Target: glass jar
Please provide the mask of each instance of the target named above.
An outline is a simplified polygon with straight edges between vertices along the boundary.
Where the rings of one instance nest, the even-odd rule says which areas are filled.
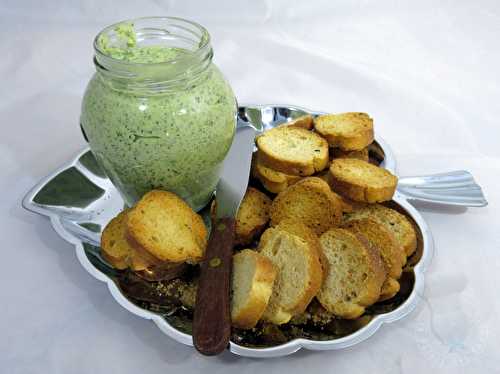
[[[221,165],[230,147],[235,133],[237,108],[235,98],[231,88],[212,61],[213,53],[208,32],[200,25],[183,19],[168,17],[150,17],[127,21],[110,26],[97,35],[94,43],[96,72],[88,84],[82,103],[81,125],[94,156],[123,197],[126,204],[131,206],[147,192],[153,189],[161,189],[175,192],[197,211],[207,204],[217,184]]]

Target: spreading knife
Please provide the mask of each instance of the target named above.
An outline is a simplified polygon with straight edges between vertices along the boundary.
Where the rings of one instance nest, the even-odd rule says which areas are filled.
[[[231,332],[230,299],[232,264],[232,258],[235,236],[235,217],[248,185],[254,141],[256,131],[252,126],[238,128],[231,147],[222,167],[221,177],[216,189],[216,214],[212,221],[212,226],[204,259],[201,265],[194,311],[193,328],[193,342],[196,349],[204,355],[215,355],[220,353],[228,346]]]

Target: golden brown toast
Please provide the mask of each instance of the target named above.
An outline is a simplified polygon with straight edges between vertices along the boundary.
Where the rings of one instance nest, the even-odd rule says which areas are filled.
[[[328,262],[328,272],[325,277],[321,288],[317,296],[318,300],[325,309],[339,317],[347,319],[353,319],[362,315],[366,307],[376,302],[379,298],[382,285],[386,277],[384,267],[379,253],[367,241],[363,236],[341,228],[334,228],[324,233],[320,238],[321,247],[324,255]]]
[[[262,316],[268,304],[273,288],[274,281],[277,275],[277,270],[269,259],[265,256],[255,251],[248,249],[244,249],[233,256],[232,290],[231,309],[231,318],[233,326],[244,329],[250,329],[254,327]]]
[[[338,193],[355,201],[371,203],[387,201],[391,200],[396,188],[398,180],[399,179],[387,170],[358,159],[349,159],[334,159],[330,166],[330,181],[333,190]]]
[[[129,239],[133,242],[135,247],[139,247],[158,260],[176,263],[182,262],[197,263],[203,258],[207,242],[207,230],[201,217],[197,214],[178,196],[170,192],[157,190],[153,190],[144,195],[132,210],[128,213],[127,232]]]
[[[374,139],[373,120],[365,113],[349,112],[350,113],[320,115],[314,119],[315,130],[326,139],[331,147],[338,147],[346,151],[361,150],[369,145]]]
[[[314,121],[312,116],[310,115],[305,115],[298,117],[288,122],[286,122],[280,125],[281,126],[285,126],[303,128],[308,130],[312,130],[314,126]]]
[[[279,126],[263,133],[256,138],[256,143],[259,150],[259,159],[262,164],[273,169],[290,175],[305,176],[311,175],[326,168],[329,160],[328,155],[328,145],[327,141],[317,134],[302,128],[286,126]]]
[[[342,205],[340,201],[331,190],[328,184],[320,178],[314,177],[307,177],[289,187],[278,195],[274,200],[271,207],[271,225],[275,226],[285,219],[293,219],[303,223],[314,231],[318,236],[330,228],[340,224],[342,216]]]
[[[369,160],[369,154],[368,147],[366,147],[360,150],[347,151],[340,149],[342,148],[334,148],[330,150],[330,156],[332,159],[343,158],[352,158],[362,160],[368,162]]]
[[[409,256],[416,250],[417,244],[416,232],[413,226],[407,217],[393,209],[391,209],[380,204],[368,204],[363,206],[359,206],[352,212],[344,215],[344,220],[347,222],[353,219],[365,218],[369,218],[374,220],[381,224],[389,231],[393,234],[399,244],[403,249],[407,256]]]
[[[299,176],[286,174],[268,167],[263,164],[259,159],[258,152],[256,152],[252,162],[252,176],[260,181],[266,190],[273,193],[278,193],[284,190],[289,186],[294,183],[300,180],[302,178]]]
[[[236,218],[236,236],[235,241],[237,245],[246,245],[251,243],[263,230],[267,224],[270,218],[270,211],[272,200],[262,192],[252,187],[248,187],[248,188],[238,210]]]
[[[378,249],[384,263],[387,276],[381,290],[380,301],[389,299],[396,295],[400,288],[398,280],[401,276],[403,267],[406,262],[406,254],[401,246],[397,242],[393,234],[382,225],[371,218],[361,218],[359,219],[353,219],[345,223],[342,227],[363,235],[367,239],[370,244]]]
[[[305,226],[297,222],[283,227],[279,226],[267,229],[262,236],[259,246],[260,253],[268,257],[279,270],[268,306],[263,316],[263,320],[277,324],[287,323],[293,316],[304,312],[310,302],[321,286],[323,270],[320,260],[319,246],[315,234]],[[310,235],[316,239],[310,240]]]
[[[127,215],[129,211],[128,209],[121,212],[107,224],[101,235],[101,255],[113,268],[120,269],[124,269],[128,268],[132,261],[131,256],[133,249],[127,241],[125,236]]]
[[[162,262],[142,250],[138,247],[133,246],[127,239],[126,228],[126,222],[130,209],[127,209],[111,220],[105,228],[101,237],[101,252],[103,257],[115,268],[121,270],[129,268],[137,272],[146,272],[149,274],[157,275],[159,270],[171,264]]]

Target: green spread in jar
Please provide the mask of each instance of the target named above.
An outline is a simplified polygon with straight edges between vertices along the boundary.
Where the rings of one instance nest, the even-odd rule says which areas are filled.
[[[97,46],[102,53],[114,59],[135,63],[148,64],[166,62],[173,60],[184,54],[189,53],[188,51],[178,48],[166,47],[158,45],[143,46],[139,46],[137,42],[137,36],[132,23],[125,22],[115,27],[114,29],[117,41],[116,45],[112,44],[107,34],[101,34],[97,40]]]
[[[210,64],[199,76],[174,90],[159,94],[151,94],[144,90],[123,90],[114,86],[112,79],[98,72],[90,81],[83,99],[81,121],[93,153],[110,178],[121,193],[128,205],[132,205],[147,191],[158,188],[175,192],[183,198],[195,209],[200,209],[207,203],[217,183],[221,164],[230,147],[235,131],[236,104],[232,90],[215,65]],[[115,28],[115,39],[112,44],[106,34],[101,34],[97,39],[97,48],[101,53],[117,62],[144,64],[143,69],[148,69],[149,64],[168,63],[180,56],[190,56],[191,51],[159,45],[139,46],[133,24],[124,22]]]

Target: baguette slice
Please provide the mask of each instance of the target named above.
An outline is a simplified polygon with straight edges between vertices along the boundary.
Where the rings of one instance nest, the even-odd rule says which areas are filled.
[[[111,220],[104,230],[101,239],[101,251],[102,255],[114,268],[122,270],[128,267],[142,276],[152,278],[161,275],[162,279],[166,279],[165,275],[172,274],[180,274],[182,269],[174,273],[173,268],[178,266],[173,264],[162,262],[149,255],[144,253],[131,245],[127,239],[126,230],[126,226],[127,216],[131,209],[127,209]],[[165,274],[168,267],[169,273]]]
[[[235,237],[235,245],[244,245],[251,244],[254,239],[260,234],[261,234],[268,222],[270,217],[270,209],[272,201],[269,197],[260,191],[252,187],[248,187],[238,210],[236,218]],[[214,199],[211,206],[211,217],[214,221],[216,214],[216,200]]]
[[[344,196],[338,194],[332,190],[331,191],[333,196],[337,199],[343,213],[344,212],[351,212],[353,209],[353,201],[344,197]],[[329,171],[323,171],[321,172],[314,175],[314,176],[319,178],[326,182],[330,187],[331,183],[331,180]]]
[[[314,123],[316,131],[325,138],[331,147],[339,147],[346,151],[361,150],[373,142],[374,138],[373,121],[366,113],[349,112],[340,114],[331,114],[319,116],[314,119]]]
[[[310,115],[304,115],[294,119],[289,122],[283,123],[281,126],[295,127],[302,128],[309,130],[312,130],[314,126],[314,121],[312,116]]]
[[[328,231],[321,236],[320,241],[323,253],[328,262],[329,269],[317,297],[322,306],[331,313],[339,317],[347,319],[354,319],[362,315],[366,307],[373,304],[379,299],[381,288],[386,276],[383,264],[379,254],[375,248],[371,247],[364,237],[348,230],[335,228]]]
[[[178,277],[187,269],[184,263],[177,264],[168,262],[162,262],[157,259],[138,247],[134,247],[127,239],[126,226],[127,216],[130,210],[127,210],[122,212],[109,223],[106,227],[101,238],[101,251],[104,257],[114,268],[122,270],[128,268],[132,269],[140,277],[151,281],[168,280]]]
[[[174,263],[188,262],[189,263],[198,263],[203,257],[207,242],[207,230],[201,217],[197,214],[178,196],[170,192],[157,190],[153,190],[144,195],[132,210],[128,213],[127,228],[128,239],[134,247],[138,247],[146,253],[159,260]]]
[[[250,329],[254,327],[262,316],[268,304],[273,288],[274,281],[277,275],[277,271],[271,261],[266,257],[253,250],[245,249],[233,256],[232,290],[231,311],[231,317],[233,326],[244,329]]]
[[[353,201],[342,196],[333,191],[331,191],[333,196],[338,200],[338,204],[340,205],[342,212],[351,212],[353,209]],[[324,181],[329,185],[331,185],[331,181],[330,174],[328,170],[324,170],[324,171],[318,173],[313,176],[319,178]]]
[[[342,204],[324,180],[316,177],[307,177],[289,187],[278,195],[274,200],[271,207],[271,225],[275,226],[285,219],[292,219],[303,223],[314,231],[318,236],[330,228],[340,224],[342,216]]]
[[[319,237],[315,233],[315,232],[303,223],[299,221],[292,219],[284,219],[277,225],[273,228],[266,230],[267,234],[261,236],[260,246],[266,246],[266,240],[272,237],[271,233],[278,231],[284,231],[288,233],[298,237],[305,241],[315,249],[318,254],[320,254],[321,250],[319,241]]]
[[[259,160],[258,151],[257,154],[254,158],[252,165],[252,176],[260,181],[266,190],[273,193],[278,193],[286,189],[287,187],[300,180],[302,178],[299,176],[286,174],[268,167],[262,164]]]
[[[379,251],[385,267],[387,277],[382,287],[379,301],[390,299],[399,291],[400,287],[398,280],[401,277],[402,269],[406,262],[406,254],[401,246],[397,242],[393,234],[382,225],[369,218],[363,218],[359,219],[353,219],[344,224],[343,227],[355,232],[363,235],[372,246],[376,247]]]
[[[333,148],[330,152],[332,159],[343,158],[352,158],[362,160],[368,162],[369,160],[369,154],[368,147],[366,147],[360,150],[347,151],[340,149],[342,148]]]
[[[113,268],[121,270],[128,268],[132,260],[131,255],[134,250],[125,237],[127,215],[129,211],[128,209],[121,212],[107,224],[101,235],[101,255]]]
[[[391,200],[396,188],[398,179],[391,173],[385,169],[376,166],[364,161],[355,159],[334,159],[330,166],[330,179],[333,190],[355,201],[371,203],[387,201]]]
[[[344,218],[346,222],[354,219],[367,218],[373,219],[385,227],[388,231],[392,233],[398,243],[403,249],[407,256],[409,256],[417,249],[417,241],[415,229],[406,216],[394,210],[379,204],[371,204],[359,207],[352,212],[345,215]]]
[[[326,168],[329,160],[328,155],[328,143],[322,137],[315,133],[302,128],[286,126],[280,126],[265,132],[256,138],[256,144],[260,151],[259,158],[263,165],[273,169],[290,175],[305,176],[311,175]]]
[[[341,203],[342,208],[342,212],[345,213],[352,212],[354,208],[352,207],[354,206],[352,200],[350,200],[340,195],[336,194]]]
[[[284,231],[288,233],[296,236],[307,242],[311,246],[315,249],[321,263],[323,271],[326,271],[327,263],[322,257],[322,250],[320,244],[318,235],[316,235],[314,231],[307,226],[301,222],[291,219],[285,219],[278,224],[274,229]],[[266,241],[273,236],[269,233],[275,232],[269,228],[267,235],[262,235],[259,244],[259,248],[266,246]]]
[[[323,270],[320,260],[319,246],[317,237],[306,227],[297,222],[285,224],[281,227],[270,228],[263,233],[259,247],[260,253],[269,258],[278,269],[278,273],[269,303],[263,316],[263,320],[277,324],[287,323],[293,316],[303,313],[312,299],[321,287]]]
[[[249,187],[246,192],[238,210],[236,218],[236,236],[235,240],[237,245],[243,245],[250,244],[263,230],[269,221],[270,215],[270,211],[272,200],[262,192],[254,188]]]

